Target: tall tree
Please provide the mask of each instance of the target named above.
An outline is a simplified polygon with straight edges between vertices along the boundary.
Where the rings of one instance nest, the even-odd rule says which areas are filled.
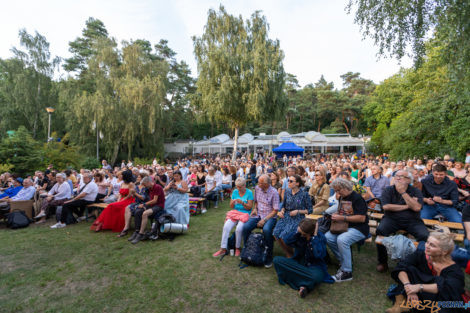
[[[60,61],[58,57],[52,58],[49,49],[49,44],[44,36],[36,32],[34,36],[30,34],[24,29],[19,31],[20,43],[24,50],[13,48],[14,58],[0,61],[0,68],[2,84],[0,86],[0,92],[3,96],[4,103],[1,108],[3,118],[13,118],[11,122],[7,122],[3,125],[16,127],[23,125],[32,132],[33,138],[42,137],[46,137],[46,132],[39,134],[39,130],[46,130],[46,107],[55,105],[57,95],[54,89],[52,79],[56,68]]]
[[[163,138],[156,130],[162,119],[162,102],[166,93],[165,82],[168,66],[166,62],[154,58],[138,43],[123,42],[122,52],[116,48],[116,43],[110,39],[104,39],[99,41],[95,49],[97,53],[88,60],[88,72],[96,79],[96,91],[92,93],[86,91],[74,98],[73,107],[75,119],[81,126],[80,131],[84,133],[91,132],[95,126],[103,135],[102,143],[105,149],[105,153],[112,163],[116,160],[120,147],[124,146],[130,159],[135,146],[144,146],[154,149],[161,149]]]
[[[96,54],[96,43],[100,40],[108,37],[108,33],[103,22],[90,16],[86,22],[86,26],[82,31],[82,37],[78,37],[73,41],[69,42],[69,50],[72,54],[72,57],[66,59],[63,68],[69,72],[76,72],[80,74],[88,68],[88,60]]]
[[[197,97],[195,97],[195,105],[206,112],[209,118],[217,121],[229,123],[235,129],[233,159],[236,155],[239,128],[252,120],[264,120],[278,116],[285,109],[286,101],[283,91],[285,82],[285,74],[282,62],[284,56],[278,40],[272,40],[268,38],[268,25],[265,17],[257,11],[245,23],[241,16],[235,17],[227,13],[223,6],[219,6],[219,12],[209,9],[207,22],[202,37],[193,37],[194,49],[198,66],[199,77],[197,83]]]

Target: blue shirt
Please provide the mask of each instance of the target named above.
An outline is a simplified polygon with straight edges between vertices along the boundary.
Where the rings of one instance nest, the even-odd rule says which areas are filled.
[[[12,186],[4,191],[4,193],[0,194],[0,198],[10,197],[10,198],[16,195],[23,187],[21,186],[14,187]]]
[[[242,196],[244,197],[240,197],[238,189],[235,189],[232,193],[232,198],[230,198],[234,200],[239,199],[241,199],[245,204],[249,201],[247,200],[254,200],[253,194],[251,190],[247,189],[246,190],[244,195]],[[234,209],[243,213],[246,213],[250,214],[251,212],[251,208],[250,210],[246,210],[243,206],[242,204],[238,203],[234,205]]]
[[[388,177],[384,176],[381,175],[378,179],[375,179],[372,174],[372,176],[370,176],[365,180],[364,187],[370,187],[371,191],[377,199],[381,197],[384,190],[387,186],[390,186],[390,182]]]

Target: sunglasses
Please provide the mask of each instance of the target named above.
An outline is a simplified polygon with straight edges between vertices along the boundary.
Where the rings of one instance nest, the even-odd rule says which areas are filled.
[[[297,181],[295,180],[288,180],[289,183],[295,183]]]

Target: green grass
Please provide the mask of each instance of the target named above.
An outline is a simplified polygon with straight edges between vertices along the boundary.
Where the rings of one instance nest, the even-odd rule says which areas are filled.
[[[229,207],[227,201],[216,209],[211,209],[205,214],[192,217],[188,233],[177,237],[174,241],[141,242],[134,245],[110,232],[93,233],[89,231],[90,223],[84,222],[57,230],[35,225],[19,230],[5,229],[4,224],[0,227],[0,312],[258,312],[383,312],[391,303],[384,294],[392,281],[389,275],[375,273],[376,254],[374,245],[366,243],[359,253],[354,248],[354,281],[337,284],[322,284],[304,299],[300,299],[295,291],[278,283],[274,268],[269,269],[253,267],[238,269],[238,259],[228,256],[221,262],[210,255],[219,248],[224,216]],[[282,255],[279,247],[275,245],[275,255]],[[329,272],[334,274],[337,268],[331,265]]]

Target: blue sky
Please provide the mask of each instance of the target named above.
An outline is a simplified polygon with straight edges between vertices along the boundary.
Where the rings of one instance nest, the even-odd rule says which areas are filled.
[[[323,74],[328,81],[333,81],[336,87],[341,88],[341,75],[349,71],[360,72],[362,77],[371,79],[377,83],[396,73],[401,66],[408,67],[412,64],[408,57],[399,63],[396,59],[378,58],[376,54],[378,50],[370,39],[363,40],[358,26],[353,23],[354,16],[346,13],[347,0],[296,0],[292,1],[270,0],[236,0],[228,1],[192,0],[155,1],[145,0],[97,0],[63,1],[53,0],[17,0],[3,5],[3,9],[0,13],[0,58],[12,57],[10,50],[13,46],[19,46],[18,30],[25,27],[29,33],[37,31],[46,37],[50,43],[50,49],[53,55],[69,57],[68,42],[81,35],[86,19],[91,16],[103,21],[109,33],[119,41],[134,39],[146,39],[155,44],[161,39],[168,39],[170,47],[178,53],[177,58],[184,60],[190,65],[195,77],[196,68],[191,37],[201,35],[207,19],[207,11],[211,8],[217,9],[221,3],[231,15],[241,15],[246,19],[256,10],[261,10],[270,24],[270,37],[279,39],[285,55],[284,66],[286,71],[297,76],[301,85],[316,82]]]

